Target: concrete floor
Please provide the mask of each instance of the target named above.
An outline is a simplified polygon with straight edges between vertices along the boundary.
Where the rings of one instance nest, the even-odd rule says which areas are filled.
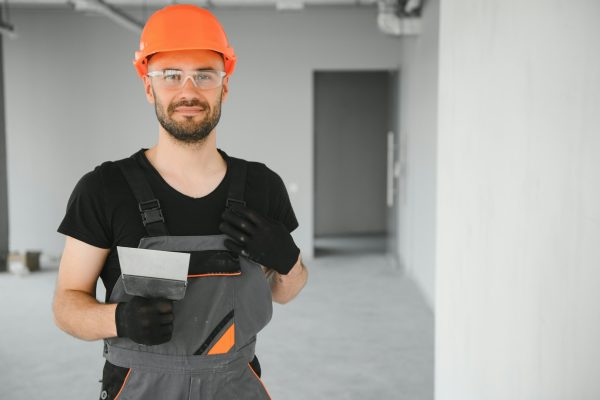
[[[286,305],[274,304],[273,321],[259,334],[256,351],[263,369],[263,380],[273,399],[286,400],[330,399],[425,400],[433,399],[434,343],[432,315],[414,284],[399,271],[393,268],[382,252],[382,241],[371,238],[349,245],[350,241],[322,238],[316,242],[316,259],[306,263],[309,270],[309,282],[297,298]],[[68,400],[97,399],[99,394],[101,369],[103,363],[101,342],[87,342],[70,337],[53,325],[51,307],[56,270],[46,269],[40,272],[24,276],[5,273],[0,274],[0,292],[2,301],[0,355],[0,398],[10,400],[28,400],[36,398]],[[98,297],[104,296],[103,290],[99,290]]]

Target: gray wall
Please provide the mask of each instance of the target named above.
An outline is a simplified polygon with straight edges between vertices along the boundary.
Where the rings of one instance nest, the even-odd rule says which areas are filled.
[[[4,51],[6,66],[8,173],[11,234],[10,249],[36,248],[55,254],[61,252],[64,238],[55,231],[63,215],[69,194],[80,176],[104,160],[121,158],[156,142],[158,127],[153,110],[144,97],[143,88],[130,63],[139,37],[102,17],[90,17],[67,10],[38,11],[20,9],[12,12],[11,17],[20,35],[17,40],[7,41]],[[376,25],[375,7],[359,9],[324,8],[278,14],[275,10],[218,9],[214,12],[222,22],[239,57],[237,69],[231,80],[230,96],[224,106],[216,144],[233,155],[263,162],[280,174],[287,184],[299,188],[289,194],[301,226],[293,234],[306,258],[313,257],[313,70],[397,69],[400,62],[400,40],[382,35]],[[38,199],[44,199],[44,207],[39,207]]]
[[[315,236],[328,235],[363,234],[384,234],[386,230],[386,145],[388,126],[388,108],[389,74],[385,71],[362,71],[358,72],[320,72],[315,75],[315,148],[316,167],[315,180]]]
[[[422,33],[417,36],[406,37],[402,41],[402,57],[403,61],[400,77],[400,143],[398,156],[401,166],[399,189],[399,210],[398,214],[400,254],[400,261],[409,276],[413,278],[422,289],[428,303],[433,308],[435,304],[435,254],[436,224],[435,213],[436,203],[437,127],[439,27],[439,0],[426,1],[422,17]]]
[[[439,106],[436,334],[436,400],[572,399],[587,400],[600,399],[598,372],[600,322],[600,54],[598,50],[600,4],[597,0],[558,1],[486,0],[441,2]]]

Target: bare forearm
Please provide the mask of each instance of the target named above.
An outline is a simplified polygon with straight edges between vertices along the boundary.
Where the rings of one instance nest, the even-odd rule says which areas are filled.
[[[104,338],[116,336],[115,312],[116,304],[104,304],[100,303],[88,293],[82,291],[70,290],[66,290],[59,293],[55,298],[53,306],[54,318],[55,324],[62,330],[75,337],[85,340],[98,340]]]
[[[280,274],[273,270],[269,271],[270,274],[269,279],[273,301],[281,304],[285,304],[295,298],[305,285],[308,277],[308,271],[302,262],[300,254],[297,261],[288,274],[284,275]]]

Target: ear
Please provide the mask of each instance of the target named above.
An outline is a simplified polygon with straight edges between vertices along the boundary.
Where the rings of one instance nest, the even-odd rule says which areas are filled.
[[[222,86],[222,102],[226,101],[226,100],[228,96],[229,76],[226,76],[223,81]]]
[[[146,94],[147,99],[150,104],[154,104],[155,103],[155,99],[150,80],[150,78],[146,76],[144,76],[145,96]]]

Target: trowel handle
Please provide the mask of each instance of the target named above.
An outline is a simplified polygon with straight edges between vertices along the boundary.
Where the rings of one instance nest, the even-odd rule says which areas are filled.
[[[118,337],[127,337],[137,343],[148,345],[154,345],[167,342],[171,339],[174,318],[173,309],[173,301],[168,299],[160,298],[150,299],[139,296],[134,296],[130,301],[118,303],[115,314],[115,319]]]
[[[122,274],[122,276],[125,292],[130,295],[148,298],[164,298],[172,300],[180,300],[184,298],[188,280],[184,281],[142,276]]]

